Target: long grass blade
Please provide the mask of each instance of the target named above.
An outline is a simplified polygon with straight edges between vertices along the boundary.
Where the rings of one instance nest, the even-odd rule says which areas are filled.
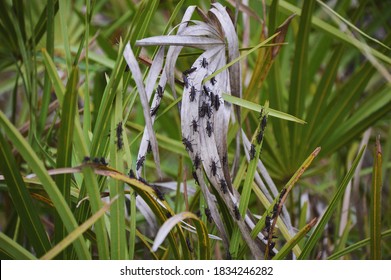
[[[47,24],[46,37],[46,47],[47,53],[52,59],[54,52],[54,28],[55,24],[54,21],[55,9],[55,5],[53,0],[49,0],[46,7],[47,9],[47,21],[50,24]],[[51,84],[49,74],[46,70],[44,80],[44,86],[42,100],[42,104],[39,117],[38,125],[37,130],[38,128],[38,136],[42,132],[47,118],[48,108],[50,101]]]
[[[318,17],[313,17],[312,20],[313,25],[318,28],[327,33],[333,37],[338,39],[353,46],[362,51],[368,48],[371,54],[377,58],[391,65],[391,59],[387,56],[381,52],[372,47],[370,47],[366,44],[364,44],[359,40],[355,38],[350,36],[346,36],[346,34],[342,31],[336,27],[326,22]],[[294,13],[301,15],[302,11],[301,9],[297,7],[286,1],[280,0],[279,3],[280,6],[284,12],[289,14]]]
[[[253,183],[258,161],[256,160],[251,160],[248,167],[247,172],[244,183],[243,188],[240,194],[239,208],[239,212],[241,217],[245,217],[253,187]],[[264,134],[264,128],[262,123],[264,119],[267,120],[268,110],[268,102],[264,105],[265,109],[261,111],[260,120],[256,130],[253,135],[251,143],[255,149],[255,153],[254,158],[259,159],[263,143],[263,139],[256,139],[260,133]],[[238,251],[239,245],[239,231],[236,227],[232,236],[232,240],[230,248],[230,253],[236,256]],[[252,244],[248,244],[249,246]]]
[[[39,42],[40,42],[41,38],[45,35],[45,31],[48,32],[48,28],[47,24],[53,24],[54,26],[53,22],[50,22],[51,15],[49,15],[53,12],[54,17],[56,15],[59,9],[59,1],[55,0],[54,3],[53,11],[51,11],[51,7],[48,6],[51,4],[48,0],[48,3],[42,11],[37,22],[34,27],[34,29],[33,36],[30,37],[28,41],[30,45],[32,41]],[[51,36],[49,35],[47,34],[47,36]],[[50,42],[50,37],[49,40]]]
[[[0,232],[0,253],[1,259],[26,260],[36,260],[36,257],[20,245],[15,241],[10,238],[2,232]]]
[[[226,101],[231,103],[260,113],[263,108],[264,107],[260,105],[231,95],[225,94],[223,94],[223,99]],[[305,124],[306,122],[292,115],[270,108],[268,108],[269,114],[269,116],[271,116],[285,120],[295,122],[301,124]]]
[[[210,249],[208,233],[205,224],[200,220],[199,220],[197,216],[190,212],[183,212],[176,215],[167,220],[161,227],[155,238],[155,240],[152,249],[155,252],[165,239],[168,233],[179,223],[186,219],[191,219],[195,224],[197,230],[198,240],[200,255],[200,259],[206,260],[210,258]]]
[[[78,238],[95,223],[109,210],[112,204],[116,199],[117,198],[113,198],[110,202],[106,204],[101,208],[85,222],[74,230],[59,243],[43,256],[39,259],[44,260],[49,260],[54,258],[55,257],[68,246]]]
[[[127,184],[135,190],[144,200],[148,205],[159,221],[163,224],[167,219],[167,215],[169,214],[172,216],[174,212],[166,201],[160,201],[155,191],[152,187],[137,179],[131,178],[115,170],[108,168],[103,169],[94,169],[95,173],[101,175],[108,176],[116,180],[119,180]],[[168,239],[170,243],[173,256],[176,259],[181,259],[177,242],[172,232],[169,232]],[[179,227],[178,232],[179,236],[184,245],[186,246],[186,242],[182,232]],[[190,258],[188,250],[184,250],[184,256],[185,260]]]
[[[308,68],[309,50],[309,37],[311,29],[311,21],[313,12],[316,2],[315,0],[309,0],[304,2],[302,12],[300,19],[300,24],[297,36],[297,39],[295,47],[295,51],[291,74],[288,113],[297,116],[302,116],[304,111],[305,98],[309,93],[309,84],[307,68]],[[302,127],[297,125],[289,126],[291,147],[301,147],[303,139],[299,137]],[[300,160],[297,156],[299,149],[293,148],[291,152],[291,158]]]
[[[323,233],[325,227],[338,204],[342,198],[349,181],[350,181],[354,174],[354,172],[363,154],[366,147],[364,146],[359,153],[355,160],[352,164],[352,166],[349,171],[344,178],[339,186],[338,185],[337,191],[327,208],[325,212],[311,235],[298,259],[308,259],[309,255],[314,247],[315,247],[318,241],[321,237]]]
[[[376,72],[372,65],[367,62],[355,73],[351,77],[335,94],[335,98],[332,99],[327,107],[326,112],[322,119],[323,125],[318,127],[309,140],[315,143],[324,141],[331,135],[332,135],[336,127],[340,127],[339,123],[342,121],[346,121],[350,114],[350,110],[345,109],[356,105],[359,99],[361,94],[367,85],[370,79],[374,74]],[[332,144],[338,145],[339,143],[335,142]]]
[[[51,245],[41,221],[28,191],[22,177],[21,176],[13,155],[12,154],[11,150],[2,133],[0,133],[0,169],[4,175],[8,191],[11,198],[14,203],[13,206],[17,212],[21,220],[21,223],[37,255],[41,256],[50,249]]]
[[[334,84],[334,80],[337,74],[338,67],[343,55],[345,49],[344,46],[339,46],[335,50],[328,63],[317,88],[315,95],[308,109],[308,115],[311,119],[311,121],[303,132],[302,139],[310,139],[309,135],[312,135],[316,130],[323,129],[323,126],[319,126],[319,124],[322,124],[322,118],[326,111],[324,104],[327,103],[329,97]],[[310,146],[315,145],[319,145],[319,142],[312,141],[308,141],[304,144],[311,150]],[[323,150],[325,150],[324,146],[322,145]]]
[[[57,155],[57,168],[67,167],[71,166],[73,146],[74,123],[76,112],[77,98],[78,70],[77,68],[73,68],[69,79],[66,88],[64,103],[61,118],[61,124],[59,134],[59,147]],[[71,202],[70,185],[71,187],[71,175],[67,174],[61,174],[56,177],[56,183],[66,203],[70,206]],[[55,238],[58,242],[62,240],[66,234],[66,230],[60,217],[58,215],[55,224]]]
[[[370,248],[370,257],[374,260],[378,260],[382,258],[381,255],[381,200],[382,178],[382,151],[380,141],[380,135],[376,140],[376,144],[375,159],[373,167],[372,182],[371,200],[370,221],[370,235],[371,239]]]
[[[50,55],[46,49],[42,49],[43,58],[44,65],[45,63],[46,70],[50,78],[53,88],[54,86],[54,91],[59,102],[61,107],[62,107],[65,92],[65,88],[59,76],[56,68],[52,59]]]
[[[73,231],[78,225],[73,215],[73,214],[57,186],[46,170],[43,163],[27,142],[15,127],[11,124],[2,111],[0,111],[0,125],[7,136],[25,160],[29,166],[37,176],[42,184],[42,185],[49,196],[61,218],[68,232]],[[75,240],[75,249],[80,259],[90,259],[91,257],[85,241],[83,237],[80,237]]]
[[[340,258],[348,254],[366,246],[371,243],[371,238],[366,238],[343,249],[330,255],[327,259],[331,260],[335,260]],[[391,229],[390,229],[381,233],[381,238],[384,239],[391,237]]]
[[[274,59],[273,67],[271,67],[270,72],[267,78],[268,91],[279,94],[269,94],[269,100],[272,108],[281,111],[286,111],[284,98],[286,90],[281,81],[288,73],[283,72],[287,70],[281,64],[282,56],[287,49],[283,47],[281,54]],[[273,135],[276,138],[275,142],[279,143],[280,149],[270,149],[276,154],[273,158],[277,159],[275,163],[270,165],[286,173],[286,166],[277,162],[279,158],[283,162],[287,162],[291,151],[289,143],[286,139],[289,139],[289,132],[286,123],[280,119],[276,119],[273,123],[273,128],[274,132]],[[275,30],[277,25],[279,0],[273,0],[269,12],[269,17],[268,22],[269,26],[269,30]],[[268,141],[265,141],[266,147]],[[272,170],[269,166],[269,172]]]
[[[143,109],[144,116],[150,139],[150,143],[151,145],[154,158],[156,165],[157,171],[160,177],[163,177],[160,169],[160,161],[158,149],[158,145],[156,140],[156,136],[153,130],[152,120],[151,119],[150,108],[146,94],[144,85],[142,79],[141,71],[137,63],[137,61],[131,48],[129,43],[127,43],[123,54],[126,61],[133,74],[133,77],[136,83],[142,105]]]
[[[316,0],[319,5],[320,5],[331,14],[347,25],[355,31],[359,33],[364,37],[389,50],[391,50],[391,48],[375,38],[372,37],[367,34],[353,24],[347,20],[342,16],[332,9],[326,4],[319,0]]]
[[[369,96],[363,104],[361,104],[359,108],[345,121],[343,126],[339,126],[327,139],[324,145],[326,151],[329,153],[333,152],[349,142],[363,133],[367,128],[376,123],[377,120],[383,116],[389,113],[389,109],[391,105],[391,96],[389,87],[384,87],[384,88],[375,92]]]
[[[71,3],[65,0],[59,0],[59,5],[60,25],[61,31],[63,35],[62,38],[63,38],[63,42],[65,53],[65,58],[68,71],[69,72],[71,72],[72,59],[71,57],[69,40],[68,35],[69,37],[68,28],[68,23],[67,19],[69,14],[70,8]]]
[[[279,252],[272,258],[276,260],[281,260],[285,258],[295,245],[299,243],[312,228],[316,223],[317,219],[315,217],[313,220],[304,227],[290,240],[286,243],[284,245],[279,251]]]
[[[109,183],[110,197],[118,197],[117,201],[113,203],[110,213],[110,237],[111,259],[127,259],[127,250],[128,246],[126,241],[125,222],[125,205],[124,182],[117,180],[111,180]],[[112,167],[121,171],[123,170],[123,150],[122,143],[123,139],[122,117],[122,92],[120,89],[115,100],[114,111],[111,120],[111,143],[114,143],[115,145],[112,144],[110,150],[110,158]]]
[[[282,207],[286,200],[288,195],[296,183],[301,177],[311,164],[315,158],[319,153],[321,149],[320,147],[317,147],[303,163],[288,182],[281,192],[285,191],[285,194],[278,197],[279,201],[277,201],[277,196],[274,202],[274,204],[271,204],[268,210],[268,213],[272,213],[269,211],[275,211],[274,208],[276,204],[277,206],[277,218],[273,219],[273,221],[270,227],[269,232],[273,233],[274,228],[275,228],[278,217]],[[272,234],[269,234],[268,243],[270,245],[272,238]],[[269,246],[268,246],[265,253],[265,256],[268,256]],[[261,220],[265,220],[266,219],[266,215],[264,215]],[[296,248],[295,253],[299,250],[295,247]],[[260,222],[260,220],[257,225],[258,227]],[[273,210],[270,209],[273,207]]]
[[[102,208],[103,204],[101,200],[99,189],[98,181],[93,172],[90,168],[87,167],[82,169],[84,176],[84,182],[86,186],[87,191],[89,200],[91,207],[91,211],[93,215],[100,212]],[[109,243],[106,229],[104,217],[103,216],[95,222],[94,229],[96,236],[99,259],[104,260],[110,259]]]

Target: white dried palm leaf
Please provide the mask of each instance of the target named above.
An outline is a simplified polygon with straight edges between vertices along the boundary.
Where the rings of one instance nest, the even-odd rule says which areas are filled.
[[[160,167],[160,160],[158,151],[158,147],[155,134],[154,134],[152,126],[152,121],[150,113],[150,109],[148,101],[147,93],[146,93],[140,69],[136,59],[132,50],[129,43],[125,46],[124,57],[131,71],[139,93],[143,109],[144,117],[149,135],[150,142],[157,170],[160,177],[162,177]]]
[[[180,108],[181,120],[182,140],[191,159],[196,167],[193,173],[197,178],[221,237],[226,248],[229,249],[229,239],[217,207],[216,198],[212,195],[207,183],[208,181],[225,203],[232,215],[235,216],[235,209],[240,195],[232,186],[228,164],[227,149],[227,135],[229,122],[232,115],[232,105],[223,100],[222,94],[231,94],[241,98],[242,92],[240,63],[235,63],[226,69],[225,65],[239,57],[239,44],[234,25],[225,8],[220,3],[214,3],[208,14],[204,14],[201,10],[196,10],[205,21],[190,20],[196,8],[192,5],[187,9],[178,28],[177,35],[159,36],[143,39],[136,42],[136,46],[169,46],[159,85],[164,88],[168,83],[175,98],[176,98],[175,77],[176,62],[183,47],[190,47],[203,50],[202,54],[195,60],[191,68],[184,73],[183,77],[185,85],[183,89],[182,100]],[[236,221],[243,237],[255,258],[261,258],[261,252],[257,243],[251,238],[249,228],[243,219],[239,218]],[[153,144],[153,131],[148,126],[147,122],[139,152],[139,158],[145,156],[149,143]],[[149,76],[147,94],[152,92],[150,84],[155,85],[155,79],[160,71],[161,60]],[[160,104],[160,99],[155,96],[151,108]],[[240,123],[240,112],[238,107],[235,112]],[[146,97],[142,104],[144,109]],[[153,122],[154,116],[148,119]],[[204,179],[204,173],[209,180]]]

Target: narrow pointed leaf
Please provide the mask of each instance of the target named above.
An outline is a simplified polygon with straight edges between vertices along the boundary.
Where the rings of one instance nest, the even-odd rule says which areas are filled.
[[[314,218],[310,223],[305,226],[290,240],[286,243],[284,245],[275,256],[273,259],[278,260],[282,260],[285,258],[295,245],[299,243],[312,228],[315,224],[316,222],[316,218]]]
[[[154,158],[156,165],[157,171],[160,177],[163,177],[160,169],[160,161],[158,149],[158,145],[156,140],[156,136],[153,130],[152,122],[150,113],[150,109],[142,79],[141,71],[139,67],[132,51],[129,43],[127,43],[125,47],[124,53],[124,57],[128,65],[131,70],[139,92],[141,102],[143,107],[144,117],[150,138],[150,141]]]
[[[382,173],[382,151],[380,141],[380,136],[378,136],[376,140],[376,144],[375,159],[373,166],[372,183],[371,202],[370,219],[370,235],[371,239],[370,254],[372,260],[377,260],[381,259],[381,209],[381,205]]]
[[[0,232],[0,249],[1,253],[0,254],[2,259],[25,260],[36,260],[36,257],[16,242],[2,232]]]
[[[87,230],[103,216],[110,208],[112,204],[116,199],[117,198],[113,198],[110,202],[106,204],[101,208],[86,221],[81,225],[78,227],[68,235],[59,243],[43,256],[42,255],[41,260],[49,260],[53,258],[73,242]]]
[[[0,169],[2,174],[4,174],[6,185],[10,196],[13,202],[13,206],[17,212],[21,220],[21,224],[38,256],[42,255],[49,250],[51,246],[48,238],[42,223],[37,212],[35,211],[35,207],[21,175],[20,174],[13,155],[12,154],[11,150],[2,133],[0,133]]]
[[[176,215],[167,220],[161,227],[155,238],[154,244],[152,248],[153,251],[156,251],[158,247],[162,244],[168,234],[177,224],[186,219],[191,219],[194,223],[196,227],[197,231],[199,247],[200,251],[200,259],[210,259],[210,250],[209,239],[208,235],[207,230],[203,222],[199,220],[197,216],[192,213],[188,212],[183,212]]]
[[[73,68],[67,84],[64,101],[64,105],[62,109],[61,122],[59,134],[59,147],[57,155],[57,168],[67,167],[71,166],[73,146],[73,138],[77,99],[78,70],[77,68]],[[69,206],[71,203],[70,187],[71,185],[71,175],[65,174],[56,175],[56,183],[66,202]],[[63,239],[66,233],[66,230],[60,218],[55,221],[55,237],[58,242]]]
[[[42,185],[52,201],[64,224],[68,232],[73,231],[78,225],[73,214],[65,200],[54,181],[49,175],[42,162],[27,142],[15,127],[11,124],[2,111],[0,111],[0,125],[9,138],[12,142],[14,146],[19,152],[33,171],[41,181]],[[90,259],[91,257],[84,238],[82,236],[75,240],[75,249],[80,259]]]
[[[223,94],[223,96],[224,100],[242,107],[255,111],[259,112],[262,110],[263,106],[260,105],[246,100],[235,97],[231,95]],[[289,114],[269,108],[268,110],[269,112],[269,116],[271,116],[285,120],[290,121],[296,122],[301,124],[305,124],[306,122],[305,121],[298,118]]]
[[[371,243],[371,238],[366,238],[339,251],[334,253],[327,258],[327,259],[331,260],[335,260],[340,258],[350,253],[362,248],[366,246]],[[390,229],[381,233],[381,237],[382,239],[386,239],[391,237],[391,229]]]
[[[309,255],[318,242],[322,235],[325,227],[334,211],[340,201],[349,182],[353,176],[356,168],[362,156],[365,149],[365,145],[356,158],[351,167],[349,171],[343,179],[339,186],[338,185],[337,191],[333,197],[321,219],[319,221],[310,237],[306,243],[304,248],[298,259],[308,259]]]

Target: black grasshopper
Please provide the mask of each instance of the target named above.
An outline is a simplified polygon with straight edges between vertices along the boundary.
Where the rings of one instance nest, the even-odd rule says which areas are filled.
[[[212,114],[212,110],[211,106],[206,102],[204,100],[202,104],[199,108],[199,117],[205,117],[205,115],[207,115],[209,119],[210,118]]]
[[[182,75],[184,84],[187,89],[189,85],[189,83],[187,75],[184,74]]]
[[[191,142],[188,138],[184,137],[182,139],[182,143],[184,144],[187,151],[189,151],[193,153],[193,151],[192,140]]]
[[[192,174],[195,181],[198,185],[200,185],[196,171],[193,171]]]
[[[271,224],[272,218],[268,216],[266,216],[265,223],[265,229],[268,233],[269,232]]]
[[[156,91],[156,93],[161,100],[163,97],[164,92],[163,88],[159,85],[158,84]]]
[[[254,159],[255,157],[256,152],[255,147],[252,143],[250,149],[249,155],[250,153],[250,160]]]
[[[218,111],[221,104],[220,103],[220,99],[219,95],[215,94],[217,95],[214,95],[213,100],[213,104],[212,106],[216,109],[214,110]]]
[[[267,123],[267,119],[266,115],[264,115],[261,122],[261,127],[262,131],[264,131],[266,127]]]
[[[214,93],[205,85],[203,85],[203,92],[206,96],[210,96],[211,93]]]
[[[144,180],[144,178],[140,176],[138,179],[138,181],[139,181],[146,185],[151,187],[151,186],[146,180],[145,178]]]
[[[193,132],[194,134],[194,132],[198,132],[198,128],[199,126],[198,122],[194,117],[193,119],[190,126],[192,128]]]
[[[164,201],[165,200],[164,195],[158,187],[159,186],[153,185],[152,186],[152,187],[155,192],[157,197],[162,201]]]
[[[135,175],[133,169],[130,169],[128,174],[129,178],[134,179],[135,179]]]
[[[193,84],[190,89],[190,93],[189,98],[190,98],[190,102],[192,102],[196,99],[195,98],[197,91],[194,86]]]
[[[219,168],[217,164],[218,161],[212,160],[211,159],[211,163],[210,165],[211,171],[213,176],[216,176],[217,170],[217,168]],[[220,182],[221,184],[221,181]]]
[[[151,117],[156,115],[158,110],[160,106],[160,103],[158,104],[154,107],[151,109]]]
[[[116,142],[118,150],[121,150],[123,146],[123,142],[122,135],[123,131],[122,122],[121,120],[117,125],[116,130],[116,138],[117,138]]]
[[[207,218],[207,221],[210,223],[212,223],[213,219],[212,218],[211,212],[209,208],[205,208],[205,214]]]
[[[241,216],[238,208],[237,205],[234,205],[234,209],[233,209],[235,217],[237,220],[240,220]]]
[[[102,157],[99,159],[99,163],[105,166],[109,165],[108,164],[108,163],[104,157]]]
[[[264,131],[260,130],[256,138],[257,140],[257,142],[259,145],[262,141],[263,137],[263,132]]]
[[[220,179],[220,184],[222,192],[225,194],[228,192],[228,189],[226,181],[224,179]]]
[[[186,88],[188,88],[189,85],[188,76],[190,74],[197,70],[197,67],[193,67],[189,69],[184,71],[182,74],[183,80],[184,83]]]
[[[138,171],[143,165],[145,160],[145,156],[141,156],[137,161],[136,164],[136,170]]]
[[[198,153],[196,155],[195,153],[194,162],[194,168],[197,169],[198,169],[200,165],[202,160],[201,159],[201,158]]]
[[[183,74],[187,76],[197,70],[197,67],[191,67],[193,68],[188,69],[183,72]]]
[[[274,204],[272,212],[272,217],[273,219],[277,217],[279,204],[278,202]]]
[[[280,203],[287,190],[286,188],[283,188],[279,196],[279,201]]]
[[[213,129],[211,122],[208,120],[207,122],[206,131],[208,136],[210,137],[212,133]]]
[[[202,57],[204,58],[200,61],[200,65],[204,68],[207,68],[208,67],[208,63],[205,57]]]
[[[191,244],[191,242],[189,238],[190,237],[186,237],[186,243],[188,248],[190,252],[193,252],[193,248]]]

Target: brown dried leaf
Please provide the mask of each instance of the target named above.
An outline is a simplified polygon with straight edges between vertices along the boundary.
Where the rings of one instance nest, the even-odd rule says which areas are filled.
[[[276,30],[275,33],[279,33],[277,37],[275,39],[274,37],[273,43],[277,44],[282,43],[284,42],[287,31],[291,21],[296,15],[297,14],[293,14],[287,18]],[[283,45],[277,45],[273,47],[272,46],[271,58],[272,60],[276,57],[282,46]]]

